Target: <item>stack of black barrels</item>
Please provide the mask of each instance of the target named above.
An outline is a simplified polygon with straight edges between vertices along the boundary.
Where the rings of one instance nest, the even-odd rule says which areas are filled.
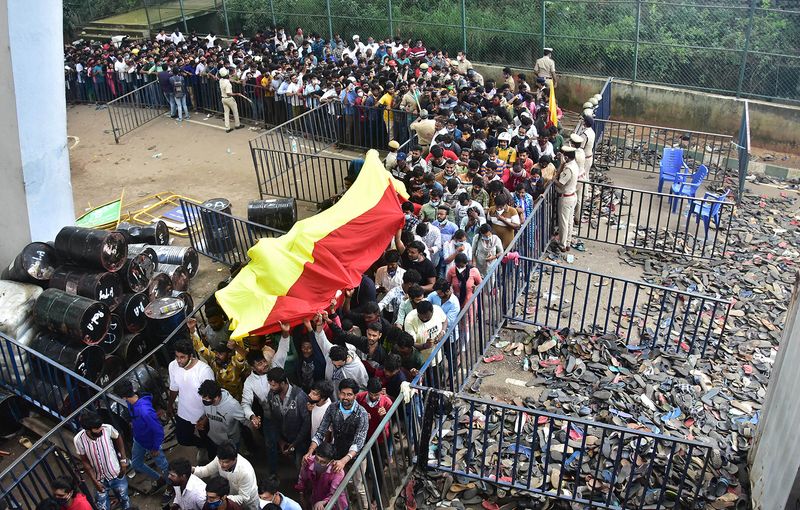
[[[33,242],[27,245],[3,273],[0,278],[38,285],[46,289],[37,298],[34,308],[34,322],[43,331],[31,341],[30,348],[103,387],[165,338],[164,328],[179,324],[193,308],[192,298],[187,291],[189,279],[197,273],[199,259],[193,248],[168,246],[169,231],[163,222],[159,221],[148,227],[121,223],[116,231],[110,231],[77,227],[63,227],[52,243]]]

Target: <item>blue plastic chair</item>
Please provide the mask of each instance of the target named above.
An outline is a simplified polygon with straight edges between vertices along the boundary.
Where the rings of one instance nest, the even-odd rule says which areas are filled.
[[[669,200],[672,207],[672,212],[676,213],[679,205],[681,201],[679,197],[683,196],[690,198],[695,198],[698,189],[704,180],[708,175],[708,168],[704,165],[700,165],[693,174],[681,173],[676,174],[676,178],[671,187],[671,195]],[[693,207],[691,199],[689,202],[689,210]],[[686,177],[691,177],[691,182],[686,181]]]
[[[721,207],[725,204],[731,191],[728,189],[722,194],[714,194],[707,191],[703,197],[704,202],[693,202],[689,210],[687,220],[687,228],[689,220],[693,215],[696,216],[696,224],[703,220],[705,227],[705,234],[707,235],[711,220],[715,222],[715,228],[719,228]]]
[[[673,182],[677,180],[677,174],[683,169],[689,170],[683,160],[683,148],[678,148],[664,147],[663,154],[659,166],[659,177],[658,192],[661,194],[664,182]]]

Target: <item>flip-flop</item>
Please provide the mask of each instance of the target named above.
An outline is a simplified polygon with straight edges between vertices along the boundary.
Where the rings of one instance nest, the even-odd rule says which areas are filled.
[[[483,362],[486,363],[490,363],[504,360],[504,355],[499,353],[494,355],[486,357],[483,358]]]

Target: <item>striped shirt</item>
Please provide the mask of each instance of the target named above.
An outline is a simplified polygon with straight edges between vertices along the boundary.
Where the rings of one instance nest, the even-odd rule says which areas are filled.
[[[120,466],[115,447],[113,441],[119,437],[118,431],[112,426],[107,424],[102,424],[102,435],[98,439],[93,439],[88,436],[85,430],[79,431],[74,438],[74,444],[78,455],[85,455],[96,474],[98,481],[108,481],[117,478],[120,472]]]

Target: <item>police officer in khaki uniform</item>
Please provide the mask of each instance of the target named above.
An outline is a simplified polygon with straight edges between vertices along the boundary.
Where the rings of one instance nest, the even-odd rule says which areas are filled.
[[[583,120],[584,128],[582,134],[585,139],[585,142],[583,146],[585,155],[584,169],[584,175],[588,178],[593,162],[593,151],[595,143],[596,134],[593,128],[594,120],[591,116],[584,116]]]
[[[554,88],[556,86],[557,80],[555,64],[551,56],[553,49],[551,48],[544,48],[543,52],[544,56],[536,61],[533,69],[535,74],[539,78],[552,79]]]
[[[579,181],[588,179],[588,172],[585,171],[585,152],[584,148],[585,142],[585,138],[577,133],[571,133],[569,142],[571,146],[575,148],[575,161],[579,169],[579,173],[576,179]],[[576,191],[576,205],[574,222],[577,227],[580,223],[581,219],[582,198],[583,192],[583,186],[578,181]]]
[[[575,207],[577,201],[576,192],[577,178],[580,170],[575,159],[575,155],[576,149],[570,145],[561,148],[563,156],[563,162],[556,174],[555,181],[556,190],[559,195],[558,210],[559,228],[558,241],[559,249],[563,252],[569,252],[574,227],[573,226]]]
[[[239,129],[243,127],[240,123],[238,108],[238,106],[233,96],[242,94],[237,94],[233,93],[232,85],[228,77],[229,71],[224,67],[219,70],[218,74],[220,77],[219,83],[224,113],[224,120],[226,132],[231,132],[229,119],[231,110],[233,112],[235,129]]]

